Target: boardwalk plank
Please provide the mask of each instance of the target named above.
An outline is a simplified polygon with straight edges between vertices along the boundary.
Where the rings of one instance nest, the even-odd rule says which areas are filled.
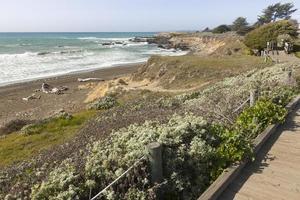
[[[264,146],[258,154],[255,161],[244,168],[239,176],[223,193],[219,198],[219,200],[232,200],[230,199],[243,200],[247,199],[250,200],[300,200],[300,108],[299,104],[293,114],[288,118],[286,122]]]

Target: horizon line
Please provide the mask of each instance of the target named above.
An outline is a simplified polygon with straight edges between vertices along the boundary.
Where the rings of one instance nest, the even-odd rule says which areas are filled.
[[[167,30],[163,31],[0,31],[0,33],[151,33],[168,32],[191,32],[200,31],[198,30]]]

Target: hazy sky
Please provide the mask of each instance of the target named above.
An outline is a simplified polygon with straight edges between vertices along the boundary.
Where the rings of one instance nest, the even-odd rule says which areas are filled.
[[[54,31],[87,31],[161,31],[184,30],[197,30],[202,29],[208,26],[211,27],[224,23],[231,23],[237,16],[246,16],[249,22],[254,22],[263,9],[269,5],[279,2],[279,0],[0,0],[0,32],[16,32],[39,31],[45,32]],[[280,1],[283,2],[293,2],[296,7],[300,9],[300,0]],[[300,10],[293,16],[300,21]]]

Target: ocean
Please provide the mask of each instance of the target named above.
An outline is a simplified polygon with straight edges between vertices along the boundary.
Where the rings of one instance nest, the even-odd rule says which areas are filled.
[[[155,45],[151,45],[144,42],[136,43],[130,41],[131,38],[138,37],[152,36],[157,33],[139,33],[136,32],[132,33],[0,33],[0,85],[4,85],[41,78],[77,72],[97,69],[125,64],[144,62],[152,55],[181,55],[186,53],[180,51],[161,49]]]

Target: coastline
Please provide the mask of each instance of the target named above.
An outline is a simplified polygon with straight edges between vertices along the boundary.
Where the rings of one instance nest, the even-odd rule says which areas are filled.
[[[137,62],[129,63],[119,64],[108,66],[103,67],[99,68],[89,69],[84,69],[66,73],[46,76],[42,77],[38,77],[29,79],[26,79],[15,81],[2,84],[0,84],[0,90],[4,87],[8,87],[21,84],[26,84],[35,82],[41,80],[48,80],[61,78],[65,77],[66,78],[72,76],[80,76],[80,75],[84,78],[86,78],[85,75],[91,75],[96,74],[97,76],[97,73],[104,70],[107,71],[111,71],[112,68],[118,68],[116,69],[125,68],[133,68],[138,65],[140,65],[139,66],[144,64],[148,61],[143,61],[145,62]],[[105,79],[102,77],[98,77],[96,78],[101,78]]]
[[[3,86],[0,86],[0,127],[13,120],[35,120],[47,118],[58,110],[63,109],[71,113],[77,112],[85,108],[86,105],[83,102],[92,88],[88,87],[84,89],[79,89],[79,85],[87,85],[91,83],[98,83],[96,82],[85,82],[87,83],[78,82],[77,78],[100,78],[106,81],[130,74],[137,70],[142,63],[138,63],[136,64],[127,64],[111,67],[107,67],[95,70],[81,71],[62,75],[15,83]],[[51,94],[47,94],[40,92],[36,92],[36,90],[40,89],[43,82],[45,82],[54,87],[65,86],[69,88],[65,93],[61,95]],[[22,100],[22,98],[27,97],[34,93],[35,93],[41,97],[40,99],[35,99],[27,101]]]

